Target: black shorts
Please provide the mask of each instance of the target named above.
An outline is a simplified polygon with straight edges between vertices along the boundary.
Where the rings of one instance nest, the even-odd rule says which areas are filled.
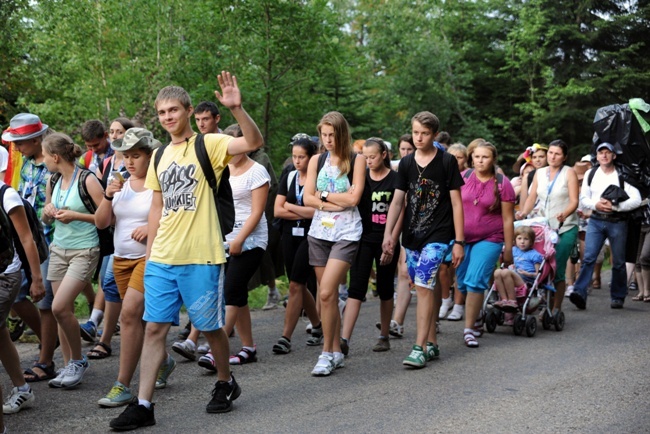
[[[227,263],[224,285],[224,294],[226,305],[230,306],[245,307],[248,303],[248,282],[251,276],[258,268],[265,250],[260,247],[246,251],[237,256],[230,256]]]
[[[399,255],[394,255],[391,263],[383,266],[379,265],[382,252],[382,247],[381,243],[376,243],[361,241],[359,249],[350,271],[350,285],[348,293],[349,298],[363,300],[368,289],[368,282],[374,261],[376,265],[376,269],[377,291],[381,301],[392,300],[394,292],[394,279],[397,266],[399,259]],[[395,247],[395,252],[400,252],[400,244]]]

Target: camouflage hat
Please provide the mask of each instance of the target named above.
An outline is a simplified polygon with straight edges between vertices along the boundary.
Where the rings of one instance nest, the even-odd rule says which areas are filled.
[[[122,152],[137,148],[148,148],[152,150],[162,145],[161,142],[153,138],[153,134],[149,131],[143,128],[134,127],[127,130],[123,138],[115,140],[111,144],[112,149]]]

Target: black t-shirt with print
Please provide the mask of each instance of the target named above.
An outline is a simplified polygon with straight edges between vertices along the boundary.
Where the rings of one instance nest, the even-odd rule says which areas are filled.
[[[282,175],[278,186],[278,195],[286,196],[286,201],[292,204],[297,204],[296,188],[296,184],[298,180],[298,172],[296,172],[290,185],[288,187],[287,184],[288,178],[291,171],[289,171]],[[283,220],[282,233],[292,235],[292,228],[296,227],[300,227],[304,228],[304,235],[306,236],[309,231],[311,223],[311,219],[307,220]],[[297,185],[301,194],[303,192],[304,186]]]
[[[415,161],[415,152],[401,159],[399,164],[397,189],[406,192],[406,209],[402,234],[402,245],[412,250],[420,250],[428,243],[448,243],[455,238],[452,206],[450,196],[450,190],[459,190],[464,183],[459,171],[457,161],[453,155],[438,150],[434,158],[425,168],[419,167]],[[422,171],[421,177],[419,171]]]
[[[392,200],[397,183],[397,173],[392,170],[382,179],[378,181],[372,180],[369,174],[369,169],[367,169],[366,178],[366,188],[370,188],[371,194],[371,221],[372,223],[369,231],[364,231],[362,238],[363,241],[377,243],[381,243],[383,239],[386,221],[389,207]]]

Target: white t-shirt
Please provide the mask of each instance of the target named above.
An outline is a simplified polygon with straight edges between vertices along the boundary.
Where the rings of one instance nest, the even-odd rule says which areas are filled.
[[[136,228],[147,224],[153,196],[153,191],[149,189],[139,192],[135,192],[130,186],[130,177],[125,183],[122,190],[114,195],[114,199],[112,205],[116,220],[114,236],[115,256],[126,259],[137,259],[146,256],[146,240],[142,242],[135,241],[132,237],[132,233]]]
[[[270,183],[270,175],[264,167],[255,161],[252,167],[243,174],[236,176],[230,175],[229,179],[232,189],[235,211],[235,221],[233,231],[226,236],[226,242],[230,242],[235,239],[246,221],[250,216],[252,208],[252,191],[264,185]],[[258,247],[266,249],[268,242],[268,229],[267,222],[264,212],[256,227],[246,239],[242,247],[242,251],[246,251]]]
[[[2,205],[8,216],[10,211],[19,206],[24,206],[22,200],[17,192],[13,188],[9,187],[6,191],[4,197]],[[4,274],[14,273],[20,270],[22,264],[20,260],[16,248],[15,250],[14,257],[12,262],[7,268],[4,272]],[[0,187],[6,184],[0,180]]]

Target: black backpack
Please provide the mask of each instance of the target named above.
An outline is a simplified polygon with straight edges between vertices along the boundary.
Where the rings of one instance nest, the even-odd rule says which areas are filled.
[[[364,177],[365,186],[361,198],[357,206],[362,220],[363,233],[366,233],[372,231],[372,218],[371,214],[372,210],[372,198],[370,188],[369,188],[367,179],[368,175]],[[347,175],[349,181],[352,186],[353,183],[354,170],[356,153],[352,153],[350,156],[350,170]],[[318,159],[317,171],[317,175],[323,167],[327,158],[329,152],[321,153]]]
[[[232,194],[232,189],[229,182],[229,169],[227,165],[223,170],[220,182],[217,182],[216,176],[208,155],[204,140],[204,134],[197,134],[195,141],[195,151],[198,160],[207,182],[213,193],[213,197],[219,219],[220,227],[223,239],[234,229],[235,213],[234,202]],[[154,171],[158,177],[157,169],[161,158],[168,144],[165,144],[158,149],[154,158]]]
[[[2,273],[12,264],[15,253],[12,231],[11,221],[4,209],[4,203],[0,201],[0,273]]]
[[[90,214],[95,214],[97,207],[87,189],[86,183],[87,177],[91,175],[97,177],[93,172],[80,167],[80,172],[78,186],[79,195],[82,202]],[[110,254],[114,253],[114,229],[112,225],[104,229],[97,229],[100,246],[100,259]],[[50,183],[51,191],[54,192],[54,187],[61,177],[61,173],[53,173],[50,179]]]

